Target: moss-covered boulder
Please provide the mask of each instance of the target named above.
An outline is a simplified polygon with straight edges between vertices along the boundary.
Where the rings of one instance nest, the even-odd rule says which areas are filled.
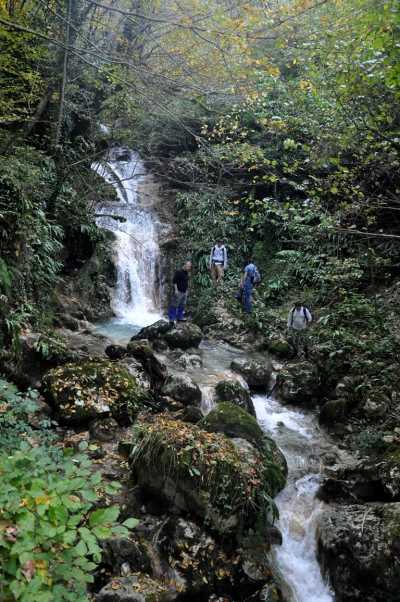
[[[318,371],[312,363],[307,361],[293,363],[288,365],[284,369],[279,372],[277,380],[277,388],[280,398],[284,401],[295,404],[304,404],[309,406],[313,406],[319,401],[321,394],[320,380]]]
[[[117,364],[107,361],[86,361],[79,363],[70,363],[63,366],[49,371],[44,380],[44,391],[48,400],[55,408],[61,420],[68,423],[79,424],[85,424],[96,418],[110,415],[120,422],[125,423],[133,420],[138,412],[143,408],[143,403],[149,399],[150,394],[138,384],[135,378],[128,371]]]
[[[210,432],[220,432],[231,438],[240,438],[249,442],[266,455],[267,459],[271,459],[278,466],[285,477],[287,473],[287,466],[285,457],[274,441],[263,432],[256,419],[241,408],[229,402],[222,402],[213,410],[202,419],[198,426]],[[284,482],[281,483],[283,488]]]
[[[264,442],[264,434],[257,422],[257,420],[246,411],[240,407],[229,402],[222,402],[217,404],[216,408],[207,414],[202,420],[199,426],[210,432],[219,432],[223,433],[229,437],[243,438],[259,448],[263,448]]]
[[[136,423],[134,444],[130,459],[132,469],[144,493],[160,498],[177,513],[188,513],[201,519],[222,534],[235,534],[240,527],[265,527],[265,521],[271,509],[266,501],[276,494],[284,480],[281,469],[275,462],[272,456],[268,457],[243,439],[231,440],[221,433],[211,433],[195,425],[176,420],[167,414],[155,415],[141,415]]]
[[[278,335],[269,337],[266,341],[266,346],[268,350],[271,354],[275,355],[280,358],[284,358],[284,359],[293,357],[294,351],[288,340],[284,336]]]
[[[220,401],[230,402],[242,408],[254,416],[256,415],[254,405],[252,401],[250,393],[248,389],[244,387],[241,383],[235,380],[223,380],[218,382],[215,389],[217,399]]]

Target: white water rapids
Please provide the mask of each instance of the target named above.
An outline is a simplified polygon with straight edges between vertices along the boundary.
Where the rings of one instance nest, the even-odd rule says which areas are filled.
[[[328,585],[323,580],[317,559],[316,540],[316,521],[323,505],[315,497],[321,478],[320,470],[321,435],[314,416],[291,407],[284,406],[278,401],[268,396],[254,396],[253,400],[260,425],[266,432],[272,436],[285,455],[289,471],[287,484],[276,500],[280,516],[278,525],[283,535],[283,544],[274,548],[274,560],[278,571],[281,576],[286,596],[293,602],[333,602],[334,596]]]
[[[160,318],[159,249],[155,218],[150,206],[149,199],[140,193],[140,187],[146,174],[145,168],[137,153],[126,150],[115,149],[112,156],[106,161],[94,164],[93,169],[108,182],[114,186],[118,196],[118,202],[105,202],[97,206],[97,224],[102,228],[112,231],[115,237],[114,247],[117,278],[112,301],[112,309],[116,317],[113,324],[115,330],[121,333],[128,328],[132,334],[132,329],[150,324]],[[110,323],[99,329],[105,334],[110,334]]]

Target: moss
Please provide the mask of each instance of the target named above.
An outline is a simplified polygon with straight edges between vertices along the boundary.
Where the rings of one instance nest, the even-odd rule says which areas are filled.
[[[254,414],[254,407],[251,400],[250,392],[242,386],[239,382],[226,380],[218,382],[216,389],[216,394],[218,399],[223,402],[230,402]]]
[[[260,449],[263,449],[264,443],[264,434],[254,417],[250,415],[247,411],[238,406],[228,402],[222,402],[201,421],[200,426],[210,432],[221,432],[230,437],[236,437],[245,439]]]
[[[132,421],[143,407],[143,403],[149,398],[149,393],[140,386],[132,375],[125,369],[111,362],[103,361],[87,361],[82,363],[69,363],[62,367],[51,370],[44,378],[45,394],[56,407],[64,420],[75,423],[86,422],[100,415],[109,413],[120,422]]]
[[[173,419],[167,414],[154,416],[140,416],[135,425],[134,447],[130,458],[132,467],[138,474],[140,483],[147,486],[160,496],[164,493],[168,498],[168,490],[174,504],[182,496],[189,501],[190,510],[212,522],[213,526],[222,530],[222,524],[233,516],[237,516],[241,525],[265,524],[265,516],[274,508],[271,498],[282,484],[282,473],[279,467],[266,459],[261,452],[251,447],[251,461],[247,450],[238,449],[227,437],[220,433],[208,432],[197,425],[189,424]],[[212,518],[217,514],[221,519]]]

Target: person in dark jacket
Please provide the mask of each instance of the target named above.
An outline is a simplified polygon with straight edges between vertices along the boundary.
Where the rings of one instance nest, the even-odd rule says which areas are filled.
[[[192,266],[191,261],[186,261],[181,269],[176,270],[172,281],[173,287],[173,291],[171,303],[169,309],[169,321],[175,324],[176,321],[185,321],[184,315],[185,307],[187,301],[189,282],[189,277]]]

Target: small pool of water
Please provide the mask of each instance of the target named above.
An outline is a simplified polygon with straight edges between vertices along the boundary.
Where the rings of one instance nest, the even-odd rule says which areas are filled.
[[[143,325],[134,324],[123,319],[119,318],[113,318],[106,321],[97,323],[94,330],[97,333],[107,337],[115,344],[125,345],[129,342],[131,337],[139,332]]]

